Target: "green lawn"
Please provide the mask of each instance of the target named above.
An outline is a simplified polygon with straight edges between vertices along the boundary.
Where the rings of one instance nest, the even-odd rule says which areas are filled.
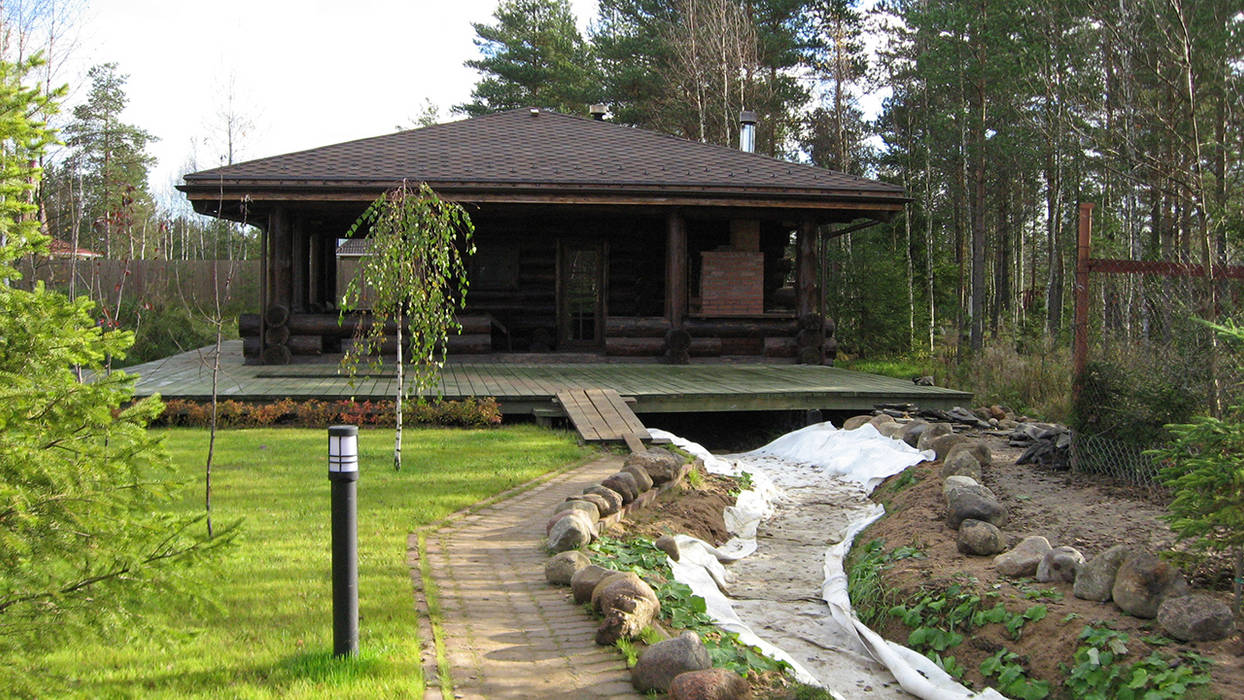
[[[394,473],[391,460],[392,430],[362,430],[360,436],[359,524],[361,651],[358,661],[344,664],[331,660],[330,529],[325,430],[292,429],[233,430],[219,433],[214,478],[214,513],[217,524],[243,519],[237,542],[221,564],[202,571],[202,585],[216,597],[218,609],[184,609],[156,597],[147,613],[154,625],[176,631],[170,634],[133,633],[129,638],[78,642],[37,661],[49,678],[48,695],[108,696],[315,697],[420,697],[422,693],[419,641],[405,554],[407,533],[489,496],[586,457],[590,451],[577,445],[570,433],[516,426],[485,430],[417,429],[406,432],[403,472]],[[202,508],[202,465],[208,439],[206,430],[172,429],[162,431],[179,472],[192,484],[180,506],[191,512]]]

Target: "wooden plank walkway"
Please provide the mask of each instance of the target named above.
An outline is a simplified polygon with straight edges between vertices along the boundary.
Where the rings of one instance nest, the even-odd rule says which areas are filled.
[[[451,362],[440,373],[437,392],[448,400],[481,395],[496,397],[506,414],[528,414],[552,408],[557,393],[570,390],[609,390],[634,399],[633,413],[798,410],[869,410],[879,403],[909,402],[931,409],[970,405],[971,393],[942,388],[917,386],[908,381],[830,367],[787,364],[703,364],[675,365],[626,363],[531,364],[474,362],[455,364]],[[327,399],[391,399],[394,372],[388,365],[374,371],[363,367],[353,383],[331,359],[321,363],[278,366],[247,365],[242,362],[240,341],[228,341],[222,358],[219,397],[232,400]],[[167,398],[210,398],[211,374],[207,351],[199,349],[125,369],[139,376],[135,389],[138,396],[158,393]]]
[[[609,389],[572,389],[557,392],[556,401],[585,441],[624,442],[633,453],[643,450],[642,440],[651,439],[647,430],[616,391]]]

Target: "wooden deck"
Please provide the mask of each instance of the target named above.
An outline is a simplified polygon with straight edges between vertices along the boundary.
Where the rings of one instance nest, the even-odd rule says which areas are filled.
[[[585,441],[624,442],[633,453],[643,450],[642,441],[650,439],[650,434],[623,399],[612,389],[573,389],[558,392],[555,397],[558,404]]]
[[[506,414],[529,414],[558,410],[554,400],[558,392],[576,389],[607,389],[634,401],[630,407],[637,413],[748,411],[815,409],[830,410],[870,410],[878,403],[909,402],[931,409],[970,405],[971,393],[942,388],[916,386],[907,381],[830,367],[800,365],[732,364],[693,364],[687,365],[586,363],[570,364],[472,363],[455,364],[451,361],[440,373],[440,394],[448,399],[481,396],[495,396]],[[390,366],[373,373],[361,370],[353,385],[332,362],[275,366],[243,365],[240,341],[228,341],[223,357],[218,396],[232,400],[327,399],[391,399],[395,379]],[[139,376],[135,392],[140,396],[158,393],[167,398],[207,399],[211,393],[211,373],[204,351],[191,351],[125,369]]]

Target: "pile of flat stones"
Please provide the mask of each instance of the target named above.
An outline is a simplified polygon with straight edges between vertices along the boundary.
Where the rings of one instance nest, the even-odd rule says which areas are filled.
[[[999,406],[972,412],[959,408],[937,414],[956,417],[958,421],[931,422],[918,418],[907,420],[893,415],[893,410],[847,419],[843,429],[856,429],[868,423],[884,436],[903,441],[919,450],[932,450],[941,466],[942,492],[947,507],[946,524],[957,531],[957,550],[968,556],[994,556],[994,566],[1002,576],[1031,577],[1042,583],[1057,582],[1073,584],[1073,594],[1080,599],[1114,603],[1124,613],[1143,619],[1154,619],[1169,636],[1184,641],[1209,641],[1227,638],[1234,630],[1234,617],[1229,606],[1211,595],[1192,593],[1180,570],[1150,552],[1119,544],[1089,560],[1071,546],[1053,547],[1045,536],[1028,536],[1010,548],[1004,531],[1009,511],[982,481],[983,472],[993,464],[989,448],[980,440],[953,432],[956,425],[1012,431],[1012,444],[1026,437],[1026,444],[1055,444],[1067,436],[1065,427],[1013,419]]]
[[[647,626],[668,637],[655,621],[661,605],[653,588],[633,572],[620,572],[593,565],[581,549],[595,539],[608,525],[618,523],[625,510],[651,502],[654,492],[676,486],[697,463],[688,463],[664,448],[651,448],[629,455],[620,471],[557,505],[547,525],[547,548],[555,554],[545,563],[545,577],[550,584],[569,586],[575,603],[588,604],[603,617],[594,637],[598,645],[612,645],[620,639],[635,639]],[[749,684],[733,670],[713,668],[708,650],[695,632],[686,631],[677,637],[664,639],[645,648],[632,669],[632,685],[640,692],[662,691],[674,700],[741,700],[750,696]],[[673,537],[661,537],[655,544],[677,561],[679,554]]]

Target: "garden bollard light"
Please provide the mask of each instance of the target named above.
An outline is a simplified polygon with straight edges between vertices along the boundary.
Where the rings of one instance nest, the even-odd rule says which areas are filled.
[[[356,484],[358,476],[357,426],[329,426],[329,478],[331,482],[332,582],[334,656],[355,656],[358,652],[358,593]]]

